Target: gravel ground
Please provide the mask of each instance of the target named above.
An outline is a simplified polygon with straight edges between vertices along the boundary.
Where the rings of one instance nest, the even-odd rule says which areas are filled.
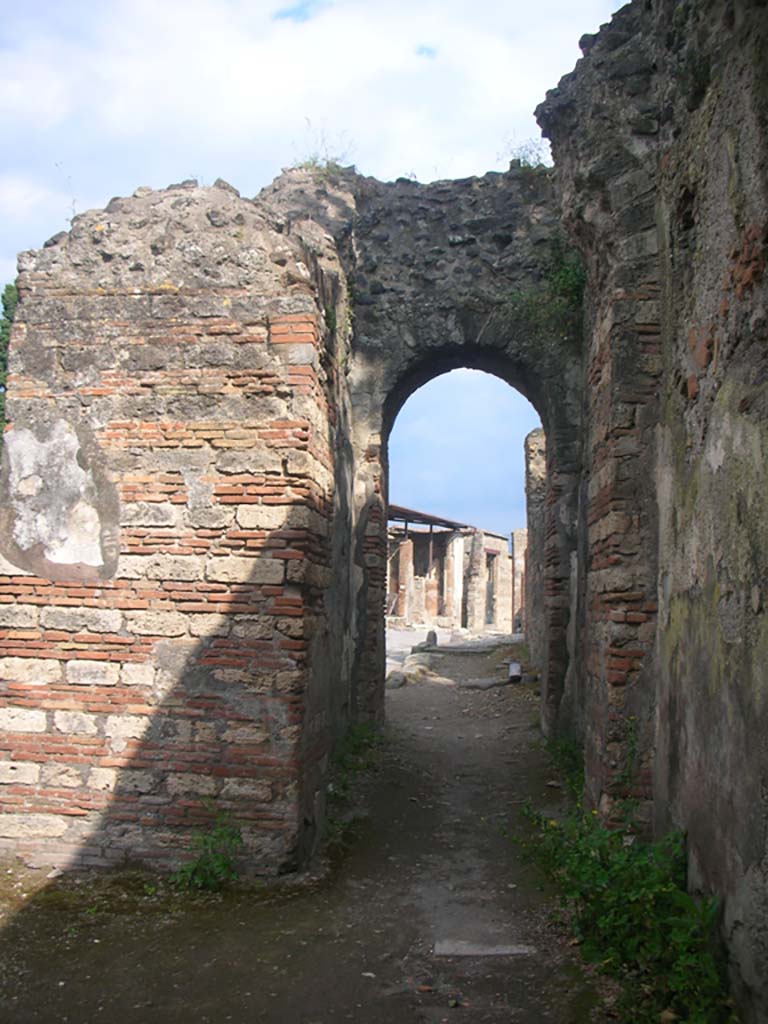
[[[5,1024],[96,1024],[202,1024],[208,1022],[311,1024],[352,1021],[364,1024],[502,1024],[546,1022],[565,1024],[606,1020],[600,993],[565,936],[549,921],[553,902],[509,835],[522,829],[518,813],[526,798],[556,814],[560,794],[539,741],[536,694],[531,686],[517,685],[471,691],[455,685],[463,680],[506,676],[505,658],[519,657],[519,649],[508,646],[439,654],[439,682],[422,682],[388,693],[388,735],[377,756],[377,768],[358,783],[355,798],[356,829],[348,851],[335,867],[273,887],[192,898],[142,875],[68,877],[43,884],[40,876],[6,867],[0,899],[7,919],[0,937],[0,1020]]]

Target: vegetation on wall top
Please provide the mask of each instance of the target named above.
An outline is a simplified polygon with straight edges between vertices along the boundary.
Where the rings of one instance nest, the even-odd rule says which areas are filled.
[[[0,321],[0,426],[5,420],[5,390],[7,370],[8,343],[12,324],[18,300],[18,291],[15,285],[9,283],[2,291],[2,317]]]
[[[499,314],[503,325],[514,328],[516,333],[524,332],[534,341],[542,342],[563,341],[580,347],[583,333],[583,300],[586,277],[580,253],[566,245],[562,238],[556,237],[552,244],[538,285],[513,290],[503,302]]]

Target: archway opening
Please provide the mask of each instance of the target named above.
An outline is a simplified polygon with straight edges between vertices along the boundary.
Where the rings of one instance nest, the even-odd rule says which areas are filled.
[[[539,415],[524,395],[494,373],[464,367],[440,372],[423,385],[420,380],[393,414],[388,439],[388,531],[386,611],[388,671],[398,671],[410,646],[433,630],[441,644],[489,635],[521,633],[525,618],[527,524],[525,490],[525,439],[535,431],[542,433]]]

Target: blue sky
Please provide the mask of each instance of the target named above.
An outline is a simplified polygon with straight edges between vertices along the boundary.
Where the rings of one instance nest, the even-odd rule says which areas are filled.
[[[0,26],[0,123],[3,127],[0,168],[0,284],[13,279],[17,252],[38,246],[66,226],[74,213],[105,206],[112,196],[128,195],[141,184],[159,188],[191,176],[208,185],[220,176],[251,196],[286,167],[313,154],[356,164],[360,171],[386,180],[407,174],[424,181],[504,169],[515,149],[540,136],[532,114],[534,107],[579,58],[578,38],[599,28],[621,4],[613,0],[539,0],[535,5],[501,0],[386,0],[29,0],[4,6]],[[483,507],[469,519],[484,520]]]
[[[540,425],[539,416],[527,400],[503,380],[477,370],[459,369],[435,378],[412,395],[400,410],[389,439],[389,492],[392,503],[464,522],[501,534],[508,534],[512,529],[525,526],[523,442],[526,434]]]

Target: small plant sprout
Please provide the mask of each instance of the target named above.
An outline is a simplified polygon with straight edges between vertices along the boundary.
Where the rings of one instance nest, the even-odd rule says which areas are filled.
[[[196,852],[196,856],[182,865],[171,876],[172,884],[178,888],[192,890],[219,891],[238,876],[236,859],[244,844],[239,826],[231,820],[226,812],[218,810],[207,829],[196,832],[192,841],[192,849]]]

